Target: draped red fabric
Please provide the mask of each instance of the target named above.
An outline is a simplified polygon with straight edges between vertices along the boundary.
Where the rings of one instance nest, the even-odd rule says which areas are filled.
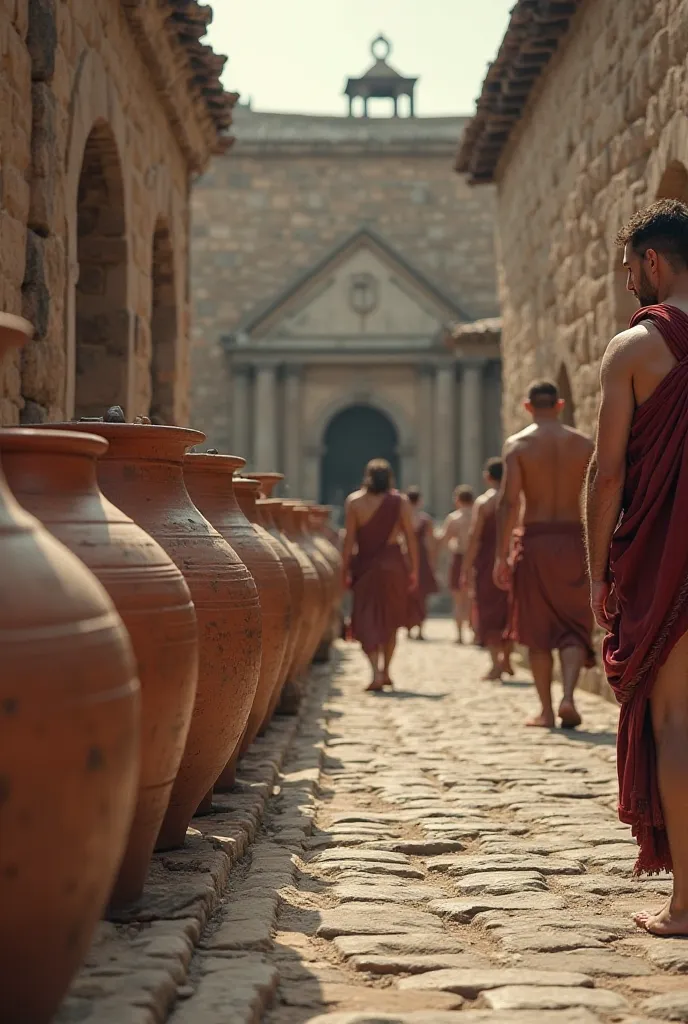
[[[496,646],[501,642],[508,620],[509,594],[494,585],[493,578],[497,535],[495,510],[486,512],[474,563],[475,579],[475,610],[474,625],[478,646]]]
[[[404,557],[398,544],[388,542],[399,520],[402,500],[399,492],[388,492],[373,515],[357,532],[357,552],[351,562],[353,601],[351,628],[353,638],[361,642],[364,650],[371,651],[378,647],[385,646],[400,627],[406,626],[408,618],[409,574]]]
[[[415,532],[418,546],[419,562],[418,585],[409,595],[409,609],[408,628],[413,628],[422,625],[426,617],[426,602],[429,595],[437,592],[438,586],[430,563],[426,541],[427,531],[432,529],[432,519],[425,513],[421,513]]]
[[[655,746],[650,718],[649,699],[657,674],[678,640],[688,629],[688,373],[688,316],[676,307],[664,304],[639,309],[631,321],[631,327],[648,320],[658,329],[678,363],[647,400],[635,411],[629,439],[622,513],[611,544],[610,565],[617,608],[610,634],[605,638],[603,651],[606,674],[621,707],[617,748],[620,819],[631,826],[640,848],[635,870],[637,874],[671,870],[671,860],[658,789]]]

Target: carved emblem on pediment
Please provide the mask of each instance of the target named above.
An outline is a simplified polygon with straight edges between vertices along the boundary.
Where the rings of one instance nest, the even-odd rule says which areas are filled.
[[[375,276],[368,272],[360,272],[350,275],[348,295],[351,308],[360,316],[366,316],[373,312],[379,303],[379,284]]]

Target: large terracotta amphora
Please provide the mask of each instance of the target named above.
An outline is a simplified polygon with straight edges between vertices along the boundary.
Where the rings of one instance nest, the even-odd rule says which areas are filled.
[[[191,454],[186,456],[184,466],[187,487],[194,502],[230,544],[246,565],[256,584],[261,606],[263,647],[258,685],[242,742],[242,748],[246,750],[256,737],[266,714],[274,690],[278,683],[286,648],[290,625],[290,600],[288,583],[284,569],[268,540],[248,521],[237,502],[233,473],[245,465],[245,460],[237,456],[214,454]],[[218,785],[228,783],[221,776]]]
[[[186,746],[155,849],[168,850],[183,844],[189,821],[230,758],[244,730],[258,682],[258,662],[261,646],[261,629],[258,593],[247,569],[230,546],[192,503],[183,479],[184,452],[206,439],[203,433],[189,428],[109,422],[89,422],[88,429],[109,440],[109,448],[98,464],[98,481],[104,494],[158,541],[185,576],[196,609],[199,643],[199,667],[197,692]]]
[[[289,683],[294,685],[285,686],[279,708],[285,713],[293,713],[298,705],[304,690],[302,677],[309,667],[318,641],[325,597],[324,590],[317,572],[300,541],[299,530],[294,512],[295,503],[283,501],[273,507],[273,513],[284,537],[298,560],[304,581],[304,601],[302,617],[302,631],[297,644],[296,657]]]
[[[16,502],[0,472],[0,1021],[4,1024],[48,1024],[85,955],[115,879],[130,828],[136,798],[140,719],[139,688],[132,648],[122,622],[105,590],[84,565]],[[29,323],[0,313],[0,359],[8,346],[19,344],[32,333]]]
[[[272,498],[275,487],[281,483],[284,479],[284,474],[276,472],[250,472],[245,475],[250,478],[258,480],[260,484],[260,496],[267,499]]]
[[[338,548],[333,541],[332,537],[336,538],[336,534],[329,526],[330,507],[317,505],[310,505],[310,522],[313,541],[332,567],[335,577],[335,584],[329,633],[330,637],[329,644],[341,636],[343,619],[341,606],[344,590],[342,572],[342,559]]]
[[[310,506],[303,504],[294,510],[300,530],[301,543],[317,571],[323,587],[325,598],[320,629],[320,633],[313,657],[313,661],[320,662],[326,661],[329,656],[329,647],[333,638],[331,636],[332,615],[338,584],[333,567],[316,543],[311,528],[310,519],[311,515]]]
[[[251,508],[247,502],[244,507],[245,515],[250,516],[254,513],[265,529],[284,567],[289,585],[292,610],[290,636],[278,690],[273,695],[266,718],[261,728],[261,732],[266,728],[279,703],[284,687],[296,680],[298,674],[297,663],[299,650],[298,646],[304,629],[304,617],[303,612],[305,592],[304,578],[297,557],[293,552],[286,537],[281,532],[272,513],[282,504],[280,499],[260,499]],[[244,497],[240,492],[238,496],[241,503]]]
[[[92,434],[41,428],[8,431],[2,442],[3,467],[14,497],[90,568],[109,593],[129,632],[137,663],[142,695],[141,764],[137,805],[129,840],[111,899],[114,908],[140,898],[150,860],[184,750],[195,698],[198,667],[198,644],[195,612],[184,576],[159,544],[136,523],[104,497],[97,484],[96,461],[108,448],[106,439]]]
[[[275,707],[289,668],[294,649],[297,623],[293,616],[291,588],[288,576],[284,549],[275,543],[275,539],[269,535],[260,518],[256,503],[257,496],[259,492],[259,485],[256,480],[239,478],[235,476],[234,487],[237,500],[244,515],[259,539],[270,551],[280,568],[284,582],[288,614],[281,660],[269,697],[260,721],[254,724],[254,731],[247,733],[242,742],[244,752],[248,747],[263,730],[269,710]]]

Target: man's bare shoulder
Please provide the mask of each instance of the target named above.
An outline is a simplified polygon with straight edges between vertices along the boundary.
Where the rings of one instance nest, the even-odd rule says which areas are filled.
[[[642,355],[645,350],[662,338],[661,334],[650,321],[642,321],[636,325],[615,335],[608,344],[603,357],[603,362],[607,367],[624,363],[630,363]]]
[[[356,491],[351,493],[350,493],[346,499],[345,505],[355,505],[360,503],[361,499],[367,495],[367,491],[360,489]]]
[[[594,447],[594,443],[590,437],[581,431],[573,427],[563,424],[562,425],[562,429],[570,439],[572,443],[578,443],[581,449],[588,448],[591,452]]]
[[[476,498],[474,504],[474,508],[480,509],[485,507],[490,501],[494,499],[494,494],[483,493]]]
[[[533,423],[516,433],[509,436],[504,443],[503,450],[504,456],[507,457],[517,451],[521,447],[529,442],[537,432],[537,425]]]

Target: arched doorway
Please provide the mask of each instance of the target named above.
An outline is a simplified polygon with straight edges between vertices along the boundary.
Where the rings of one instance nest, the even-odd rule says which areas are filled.
[[[562,363],[560,367],[557,379],[557,385],[560,397],[565,403],[561,416],[561,420],[566,426],[575,427],[575,408],[569,376],[566,366]]]
[[[400,486],[397,430],[387,415],[371,406],[360,404],[347,407],[332,418],[325,432],[321,471],[321,502],[341,508],[347,495],[359,487],[366,463],[373,458],[385,458],[391,463],[398,484]]]
[[[173,248],[170,233],[166,223],[159,219],[154,234],[152,260],[152,288],[150,394],[149,415],[153,422],[170,425],[174,424],[174,388],[177,330],[177,314],[175,288]]]
[[[77,206],[77,257],[79,268],[76,296],[75,411],[77,417],[102,415],[110,405],[120,405],[126,410],[127,399],[130,321],[127,306],[127,265],[128,259],[122,170],[114,136],[106,122],[97,122],[87,139],[79,182]]]

